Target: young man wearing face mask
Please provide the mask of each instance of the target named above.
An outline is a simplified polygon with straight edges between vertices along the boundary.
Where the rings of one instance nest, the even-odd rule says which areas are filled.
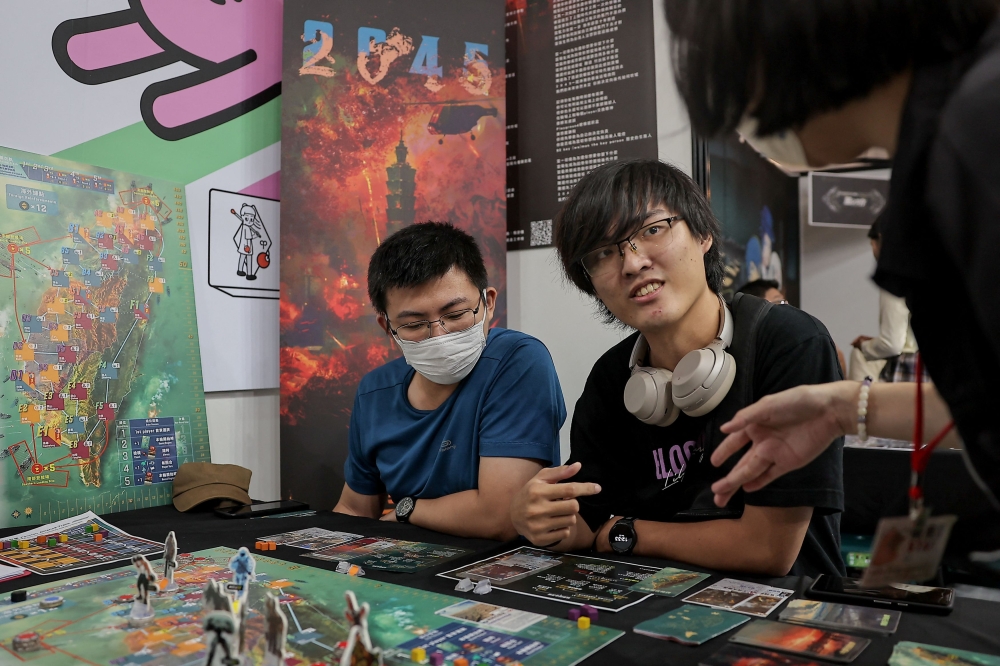
[[[839,536],[839,513],[843,508],[841,442],[771,492],[746,493],[723,511],[714,506],[710,484],[724,474],[708,462],[714,446],[722,439],[718,420],[750,400],[800,384],[834,381],[841,377],[834,344],[822,323],[788,305],[773,305],[749,295],[737,295],[731,309],[719,298],[723,274],[719,226],[698,187],[679,170],[655,160],[635,160],[600,166],[577,183],[556,220],[555,241],[566,275],[580,290],[596,298],[607,319],[638,330],[598,359],[576,406],[571,433],[571,457],[568,465],[540,471],[513,500],[512,515],[515,527],[534,544],[559,550],[594,549],[672,559],[702,567],[766,575],[844,573]]]
[[[388,495],[394,500],[395,510],[382,517],[460,536],[508,540],[516,537],[509,515],[511,496],[542,468],[559,462],[559,431],[567,414],[552,359],[542,342],[520,332],[490,327],[498,291],[488,285],[486,268],[474,238],[448,224],[430,222],[409,226],[386,239],[371,256],[368,274],[368,292],[380,325],[404,354],[367,374],[359,385],[351,417],[344,489],[334,511],[373,518],[381,516]]]

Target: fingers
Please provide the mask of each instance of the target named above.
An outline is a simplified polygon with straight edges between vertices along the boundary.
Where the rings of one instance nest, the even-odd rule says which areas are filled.
[[[723,464],[728,458],[741,449],[751,440],[745,429],[740,429],[730,434],[723,440],[712,454],[710,459],[712,464],[717,467]],[[725,432],[725,425],[722,430]]]
[[[529,540],[533,545],[541,547],[552,547],[571,536],[571,528],[566,528],[532,536]]]
[[[720,497],[728,502],[728,498],[746,483],[753,481],[764,475],[772,465],[772,461],[760,455],[755,445],[750,450],[725,477],[715,482],[711,487],[716,496],[717,505]]]
[[[535,479],[551,483],[557,483],[562,480],[570,478],[579,472],[582,466],[581,462],[577,462],[570,465],[565,465],[549,468],[544,468],[536,474]]]

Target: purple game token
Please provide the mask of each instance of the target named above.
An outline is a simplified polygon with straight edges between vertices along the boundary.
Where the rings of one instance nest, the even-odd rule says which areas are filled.
[[[444,662],[444,654],[441,652],[434,652],[429,655],[429,662],[431,666],[443,666]]]
[[[576,607],[568,609],[568,619],[574,622],[578,620],[581,615],[581,609]]]
[[[588,617],[589,617],[592,622],[596,621],[598,618],[598,611],[595,607],[586,604],[580,607],[581,612]]]

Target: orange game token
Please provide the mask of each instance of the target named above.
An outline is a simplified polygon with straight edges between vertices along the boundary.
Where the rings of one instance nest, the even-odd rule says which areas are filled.
[[[276,542],[272,541],[268,541],[270,542],[267,542],[267,550],[276,550],[277,546]]]
[[[258,541],[256,542],[255,543],[255,550],[266,550],[267,546],[266,542]]]
[[[41,536],[36,537],[36,543],[39,545],[45,545],[47,541],[47,537],[43,535],[39,535]]]
[[[94,542],[99,542],[103,540],[103,535],[99,533],[94,533],[93,538]]]
[[[453,666],[469,666],[469,663],[467,659],[463,657],[457,657],[453,662]]]

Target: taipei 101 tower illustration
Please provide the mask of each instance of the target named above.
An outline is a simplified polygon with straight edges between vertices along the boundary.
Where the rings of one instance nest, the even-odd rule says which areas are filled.
[[[387,167],[387,208],[386,213],[388,222],[387,229],[389,235],[400,229],[413,223],[415,215],[415,179],[416,169],[406,162],[408,152],[400,131],[400,140],[395,149],[397,162]]]

